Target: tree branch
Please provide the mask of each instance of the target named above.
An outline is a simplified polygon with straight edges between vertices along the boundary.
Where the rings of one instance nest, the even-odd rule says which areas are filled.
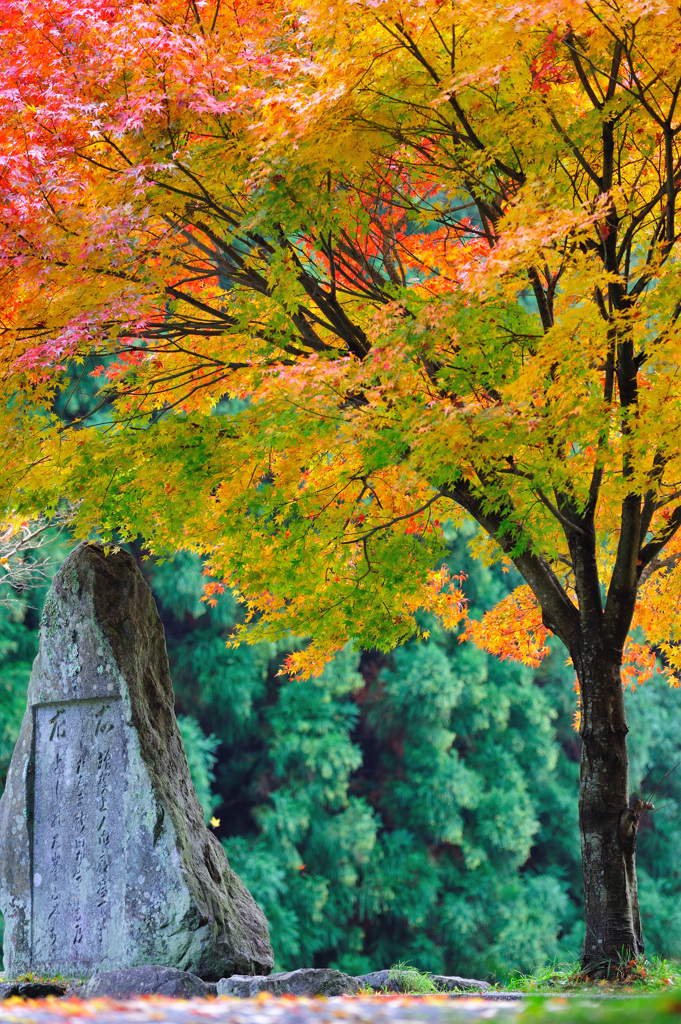
[[[530,587],[542,610],[542,617],[544,626],[560,638],[568,650],[574,650],[578,639],[579,623],[579,613],[545,558],[534,554],[527,547],[522,553],[513,553],[514,540],[504,528],[502,517],[497,513],[486,509],[483,498],[475,494],[467,481],[459,480],[455,484],[440,486],[440,493],[454,501],[467,511],[498,544],[511,559],[523,578]]]

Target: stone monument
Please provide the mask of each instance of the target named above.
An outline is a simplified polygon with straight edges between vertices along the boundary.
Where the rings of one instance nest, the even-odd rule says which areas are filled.
[[[27,708],[0,805],[0,908],[5,916],[4,956],[7,977],[27,973],[87,977],[94,973],[150,964],[179,968],[209,981],[236,974],[269,974],[274,963],[265,917],[229,864],[217,839],[207,830],[191,780],[176,719],[163,630],[151,593],[130,554],[120,550],[107,555],[101,546],[82,544],[73,551],[56,575],[46,601],[40,632],[40,646],[30,680]]]

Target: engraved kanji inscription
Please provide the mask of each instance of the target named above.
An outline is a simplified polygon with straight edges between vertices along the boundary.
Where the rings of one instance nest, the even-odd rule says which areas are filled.
[[[33,822],[33,860],[31,936],[33,958],[40,964],[60,963],[60,952],[67,936],[72,949],[72,962],[86,970],[105,955],[114,929],[120,928],[125,912],[125,894],[122,874],[111,867],[124,855],[120,843],[120,830],[111,826],[124,815],[122,780],[126,769],[126,740],[120,699],[112,698],[35,705],[35,772]]]

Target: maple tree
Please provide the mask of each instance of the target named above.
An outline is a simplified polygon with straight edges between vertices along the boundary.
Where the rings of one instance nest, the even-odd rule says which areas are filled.
[[[673,681],[681,662],[675,613],[681,582],[679,315],[681,311],[676,206],[681,179],[677,105],[681,82],[681,15],[669,2],[481,2],[251,3],[228,8],[216,3],[3,0],[0,5],[2,125],[3,460],[0,472],[10,533],[34,513],[76,501],[75,528],[82,535],[141,536],[155,553],[187,548],[208,556],[210,600],[227,587],[236,589],[252,610],[234,642],[295,633],[313,641],[286,661],[291,674],[313,675],[349,637],[365,647],[388,648],[421,631],[426,611],[451,628],[466,617],[462,585],[440,566],[442,523],[466,514],[480,525],[477,554],[515,564],[526,584],[467,634],[498,654],[538,660],[548,631],[561,638],[574,664],[580,691],[582,754],[580,807],[586,919],[584,969],[605,970],[643,952],[635,869],[636,830],[648,804],[629,795],[623,684],[646,676],[658,650]],[[100,422],[60,420],[54,408],[74,368],[101,381]]]

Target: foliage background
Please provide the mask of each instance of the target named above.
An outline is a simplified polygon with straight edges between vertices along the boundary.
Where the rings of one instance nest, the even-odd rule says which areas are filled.
[[[284,654],[300,646],[298,640],[231,649],[225,643],[243,611],[226,595],[212,608],[201,601],[203,579],[199,560],[183,552],[166,564],[144,560],[135,552],[156,599],[165,626],[179,720],[194,781],[207,818],[220,817],[219,834],[231,862],[268,915],[278,969],[332,965],[355,974],[406,960],[423,970],[504,979],[514,970],[528,971],[550,960],[578,954],[582,938],[577,800],[579,739],[571,727],[575,704],[572,674],[558,645],[538,670],[499,661],[425,620],[432,637],[385,655],[346,649],[317,679],[299,683],[277,674]],[[643,820],[639,843],[639,871],[647,951],[681,958],[681,884],[676,853],[681,843],[678,809],[681,779],[675,772],[655,797],[662,809]],[[21,720],[46,584],[0,610],[0,783],[4,777]],[[648,794],[681,756],[676,721],[681,694],[658,677],[628,695],[633,789]],[[467,549],[473,530],[464,528],[449,536],[451,569],[469,573],[465,588],[477,618],[516,584],[513,574],[472,561]],[[52,553],[58,561],[69,551],[66,539],[55,540]]]

